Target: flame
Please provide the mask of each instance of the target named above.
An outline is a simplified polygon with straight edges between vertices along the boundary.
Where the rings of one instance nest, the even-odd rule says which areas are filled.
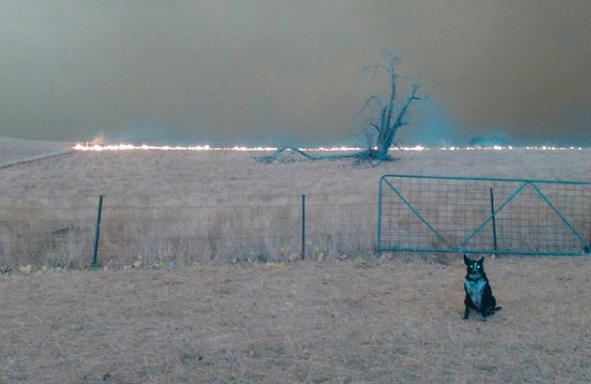
[[[189,146],[185,147],[181,146],[154,146],[145,144],[138,146],[131,144],[118,144],[114,145],[94,144],[90,144],[84,145],[80,144],[76,144],[74,147],[75,150],[86,151],[118,151],[141,150],[160,150],[183,151],[189,150],[198,151],[206,151],[211,149],[209,145],[201,146]]]
[[[92,141],[84,144],[78,143],[72,147],[74,150],[83,151],[92,151],[96,152],[109,151],[155,150],[164,151],[275,151],[279,147],[261,146],[252,147],[244,146],[222,147],[213,147],[209,145],[197,146],[167,146],[169,145],[159,146],[144,144],[138,145],[122,143],[105,145],[104,143]],[[359,151],[364,149],[360,147],[338,146],[332,147],[322,147],[300,148],[300,150],[310,152],[350,152]],[[417,151],[430,150],[428,148],[418,145],[413,147],[406,147],[394,148],[391,150]]]
[[[220,147],[213,147],[209,145],[198,146],[160,146],[144,144],[140,145],[122,143],[105,145],[102,141],[93,141],[82,144],[79,143],[73,146],[73,150],[98,152],[107,151],[130,151],[145,150],[168,151],[241,151],[245,152],[250,151],[274,151],[278,149],[277,147],[263,146],[250,147],[246,146]],[[497,145],[489,147],[462,147],[452,146],[435,148],[441,151],[474,151],[478,150],[491,151],[510,151],[515,148],[512,146],[500,146]],[[300,150],[311,152],[341,152],[358,151],[364,149],[359,147],[337,146],[333,147],[300,148]],[[525,149],[535,151],[557,151],[574,150],[583,151],[582,147],[531,146],[526,146]],[[418,145],[411,147],[397,147],[390,149],[393,151],[428,151],[433,149],[431,148]]]

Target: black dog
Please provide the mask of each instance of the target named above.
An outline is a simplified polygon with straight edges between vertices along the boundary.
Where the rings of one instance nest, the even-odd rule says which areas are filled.
[[[471,259],[464,255],[464,261],[467,267],[467,273],[465,277],[464,286],[466,295],[465,298],[465,308],[464,319],[467,319],[470,311],[473,310],[479,313],[483,321],[486,321],[486,317],[503,308],[496,306],[496,299],[492,294],[492,290],[484,270],[483,265],[484,257],[477,261]]]

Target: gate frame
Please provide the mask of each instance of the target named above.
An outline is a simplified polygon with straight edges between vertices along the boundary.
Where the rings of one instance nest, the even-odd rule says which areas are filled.
[[[377,251],[404,252],[462,253],[471,254],[513,254],[547,256],[583,256],[591,254],[591,232],[586,240],[570,223],[539,189],[535,184],[576,185],[591,186],[591,182],[581,181],[566,181],[533,179],[466,177],[387,174],[380,178],[378,186],[377,243]],[[426,179],[472,181],[505,182],[521,183],[522,185],[515,190],[506,201],[493,211],[490,216],[455,248],[426,220],[419,213],[397,190],[386,178],[413,179]],[[510,201],[529,185],[532,187],[579,240],[583,246],[583,250],[579,252],[551,252],[506,250],[464,250],[460,248],[482,230]],[[439,238],[451,249],[407,248],[382,247],[382,206],[383,183],[386,183],[390,188],[415,215]],[[591,221],[591,209],[589,215]]]

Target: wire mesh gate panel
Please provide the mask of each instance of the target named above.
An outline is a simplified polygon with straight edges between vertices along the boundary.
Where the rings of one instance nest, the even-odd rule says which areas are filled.
[[[450,252],[475,253],[551,255],[578,255],[591,252],[591,182],[510,179],[425,176],[387,175],[380,178],[378,202],[378,251]]]

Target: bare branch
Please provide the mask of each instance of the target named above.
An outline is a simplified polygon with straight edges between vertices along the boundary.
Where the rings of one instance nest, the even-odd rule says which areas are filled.
[[[363,67],[362,72],[363,73],[367,71],[369,69],[373,69],[372,80],[375,79],[376,75],[378,69],[382,69],[391,74],[391,68],[381,65],[377,64],[379,65],[375,65],[367,66]]]
[[[375,128],[375,129],[379,134],[380,130],[380,127],[374,123],[369,123],[370,126],[374,128]]]
[[[392,140],[398,129],[400,127],[403,125],[403,118],[407,111],[413,100],[418,100],[419,98],[415,96],[419,86],[415,84],[412,89],[411,94],[407,99],[406,102],[401,109],[392,127],[391,132]]]
[[[376,113],[375,112],[371,106],[371,102],[378,99],[379,97],[376,95],[374,95],[372,96],[366,100],[359,112],[359,114],[361,114],[367,109],[369,109],[372,113]]]

